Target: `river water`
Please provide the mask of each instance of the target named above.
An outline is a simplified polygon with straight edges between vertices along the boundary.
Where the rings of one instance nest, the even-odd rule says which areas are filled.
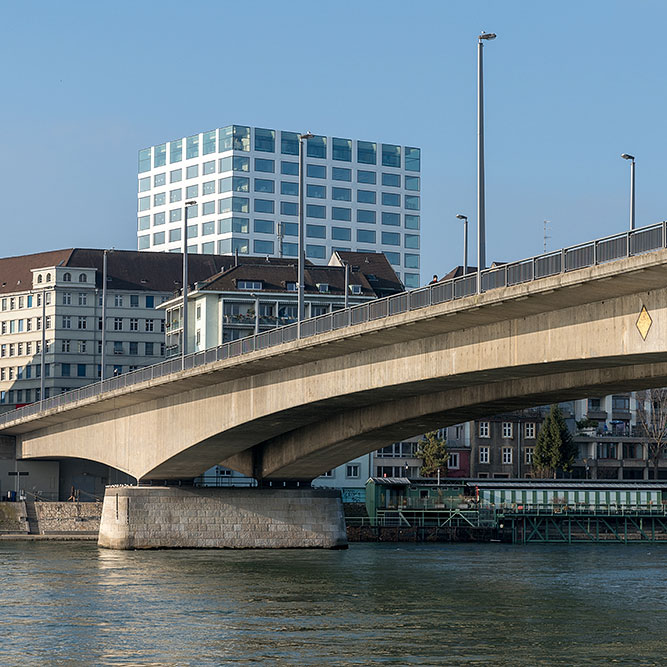
[[[0,542],[0,665],[435,665],[664,665],[667,658],[667,545],[635,546],[515,546],[496,544],[353,544],[348,551],[109,551],[88,543],[34,542]]]

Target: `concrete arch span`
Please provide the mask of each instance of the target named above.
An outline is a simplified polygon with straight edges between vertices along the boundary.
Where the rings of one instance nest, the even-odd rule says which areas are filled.
[[[620,296],[600,299],[600,293],[611,292],[612,282],[563,286],[568,276],[545,282],[538,296],[517,288],[424,309],[339,332],[332,332],[249,357],[177,377],[167,386],[149,386],[144,390],[109,399],[99,410],[84,406],[22,424],[15,429],[22,457],[72,456],[100,461],[141,479],[162,479],[196,476],[220,461],[241,471],[267,478],[311,478],[347,459],[407,435],[515,406],[537,405],[570,396],[665,383],[661,365],[667,362],[667,289],[663,265],[648,276],[660,287],[647,291],[619,289]],[[637,331],[636,320],[645,305],[653,321],[645,338]],[[648,280],[642,273],[640,285]]]

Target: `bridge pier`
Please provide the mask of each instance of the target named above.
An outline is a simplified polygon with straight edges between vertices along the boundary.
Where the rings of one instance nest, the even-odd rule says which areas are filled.
[[[190,548],[347,548],[347,539],[340,491],[320,489],[202,488],[186,487],[107,487],[103,505],[98,544],[111,549]]]

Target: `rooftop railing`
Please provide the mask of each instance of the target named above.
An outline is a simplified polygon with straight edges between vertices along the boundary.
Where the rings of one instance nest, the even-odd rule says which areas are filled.
[[[667,247],[667,221],[494,267],[480,271],[482,290],[478,290],[478,274],[473,273],[318,316],[302,321],[301,332],[302,339],[442,303],[460,299],[480,292],[537,281],[544,278],[659,250]],[[223,344],[217,347],[171,359],[67,392],[0,414],[0,428],[10,422],[148,381],[215,362],[241,356],[297,340],[298,324],[290,324]]]

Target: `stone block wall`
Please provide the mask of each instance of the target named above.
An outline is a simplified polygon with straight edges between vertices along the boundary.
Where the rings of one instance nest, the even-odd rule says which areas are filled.
[[[0,502],[0,533],[28,533],[29,529],[26,512],[25,502]]]
[[[207,489],[172,487],[108,487],[104,499],[98,545],[118,549],[157,548],[346,548],[347,540],[340,491],[325,489]]]
[[[102,503],[96,502],[35,502],[35,507],[40,534],[70,534],[74,533],[95,534],[99,531],[102,508]]]

